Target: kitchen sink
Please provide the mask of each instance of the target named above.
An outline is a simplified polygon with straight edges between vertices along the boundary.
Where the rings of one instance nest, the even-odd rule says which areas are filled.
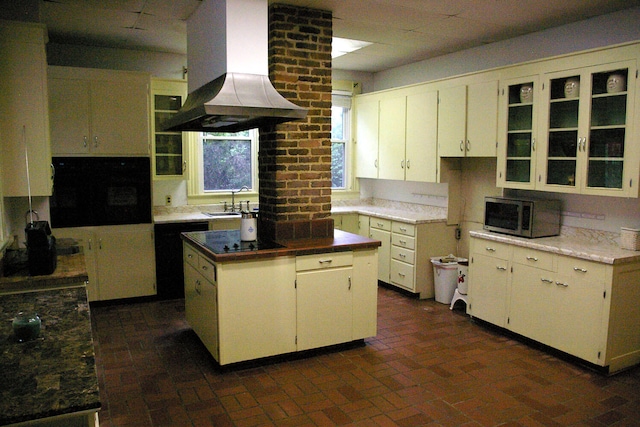
[[[202,212],[202,214],[203,214],[210,217],[239,217],[242,215],[238,212]]]

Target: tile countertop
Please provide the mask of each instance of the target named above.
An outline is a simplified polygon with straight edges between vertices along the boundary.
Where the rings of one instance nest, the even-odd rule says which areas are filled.
[[[557,236],[531,239],[512,236],[480,230],[476,231],[470,231],[470,236],[485,239],[553,253],[613,265],[640,262],[640,251],[636,251],[626,250],[614,245],[603,244],[602,242],[595,242],[583,237],[577,236]]]
[[[100,407],[100,402],[87,294],[84,286],[0,295],[0,370],[2,377],[0,384],[0,425],[37,420],[57,416],[67,416],[96,412]],[[42,322],[41,333],[37,339],[19,344],[13,335],[12,318],[21,310],[36,310]]]

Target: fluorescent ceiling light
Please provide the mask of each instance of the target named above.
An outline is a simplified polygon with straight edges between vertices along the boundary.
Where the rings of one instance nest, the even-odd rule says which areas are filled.
[[[334,37],[332,40],[332,58],[335,58],[351,52],[353,52],[367,46],[373,44],[369,42],[347,39]]]

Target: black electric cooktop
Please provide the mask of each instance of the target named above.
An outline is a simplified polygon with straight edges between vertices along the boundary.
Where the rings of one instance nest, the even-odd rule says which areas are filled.
[[[279,248],[283,246],[273,242],[263,242],[259,240],[251,241],[241,241],[240,236],[240,230],[221,230],[219,231],[206,231],[189,233],[189,237],[216,254],[221,254]]]

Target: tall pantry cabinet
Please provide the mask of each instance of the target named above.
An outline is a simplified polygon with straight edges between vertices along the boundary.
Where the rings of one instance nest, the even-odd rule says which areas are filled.
[[[53,173],[51,163],[47,90],[47,71],[45,45],[48,41],[46,29],[44,25],[0,20],[0,94],[0,127],[2,146],[2,173],[3,195],[7,197],[19,197],[29,195],[29,186],[31,196],[51,196]]]

